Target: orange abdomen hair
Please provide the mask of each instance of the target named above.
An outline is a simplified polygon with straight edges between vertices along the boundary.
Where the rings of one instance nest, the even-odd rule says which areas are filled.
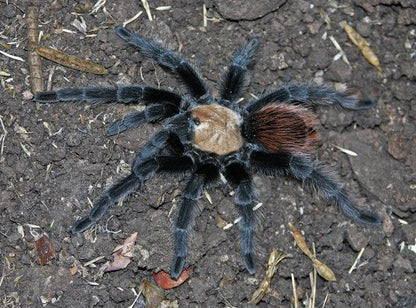
[[[272,153],[277,153],[281,152],[295,154],[307,154],[314,150],[317,146],[319,137],[316,130],[317,122],[316,117],[306,108],[295,104],[273,103],[265,106],[249,115],[244,126],[244,132],[249,142],[262,145],[265,149]]]

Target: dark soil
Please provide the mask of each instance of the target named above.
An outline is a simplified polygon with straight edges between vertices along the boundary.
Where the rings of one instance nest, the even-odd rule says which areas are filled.
[[[308,243],[315,243],[318,258],[329,266],[337,275],[337,282],[327,282],[318,276],[315,305],[321,307],[326,297],[326,307],[414,307],[416,300],[416,145],[416,4],[413,0],[331,1],[256,1],[205,1],[209,16],[207,27],[203,28],[202,1],[174,1],[170,10],[155,10],[171,1],[149,0],[154,20],[150,22],[145,12],[127,27],[145,36],[162,42],[196,64],[213,90],[234,50],[255,36],[260,39],[259,53],[251,72],[246,99],[289,82],[309,82],[324,83],[376,98],[379,102],[376,108],[361,112],[352,112],[330,108],[318,108],[322,144],[316,156],[339,173],[343,183],[363,206],[376,212],[385,219],[381,228],[366,228],[347,220],[338,210],[303,190],[299,183],[289,178],[255,177],[263,204],[258,242],[258,271],[251,277],[242,266],[238,249],[238,227],[225,230],[217,226],[218,216],[230,223],[237,218],[229,188],[225,186],[209,190],[212,206],[204,196],[200,201],[204,209],[196,220],[187,264],[194,268],[191,278],[182,285],[165,293],[168,305],[215,307],[245,305],[263,278],[269,254],[275,248],[294,257],[282,262],[271,282],[270,291],[258,306],[290,307],[292,294],[291,272],[295,277],[302,302],[311,294],[309,275],[312,270],[311,262],[295,245],[287,223],[292,222],[304,233]],[[97,13],[81,15],[87,26],[87,36],[72,26],[77,8],[95,4],[90,1],[31,0],[4,1],[0,3],[0,41],[10,45],[10,51],[0,46],[0,50],[27,60],[22,62],[0,54],[2,72],[8,72],[11,76],[1,76],[0,111],[1,120],[0,205],[0,299],[4,307],[39,307],[45,305],[64,307],[127,307],[133,303],[136,291],[145,278],[154,284],[152,273],[162,269],[169,271],[172,256],[171,225],[185,179],[174,179],[164,176],[148,181],[145,189],[130,196],[111,210],[92,232],[73,236],[69,231],[75,220],[89,212],[91,202],[98,199],[104,188],[125,175],[136,153],[158,127],[149,125],[113,138],[106,137],[106,130],[113,121],[134,110],[138,106],[70,104],[39,105],[27,98],[29,89],[25,11],[28,5],[39,7],[39,22],[43,35],[41,43],[106,66],[109,75],[99,76],[64,67],[44,59],[42,68],[45,85],[53,67],[52,88],[57,88],[136,83],[178,89],[176,80],[117,37],[112,29],[142,10],[141,1],[108,1]],[[125,270],[97,275],[100,264],[110,259],[112,250],[128,236],[138,231],[136,255]],[[380,60],[383,74],[370,64],[348,38],[340,25],[345,20],[365,37]],[[48,234],[57,255],[45,265],[39,265],[34,249],[35,238],[44,233]],[[334,58],[338,53],[329,36],[339,43],[350,63]],[[358,269],[348,273],[360,250],[365,247]],[[86,262],[101,256],[106,256],[95,263],[97,267],[82,267]],[[337,147],[357,152],[358,156],[348,156]],[[330,18],[329,28],[321,12]]]

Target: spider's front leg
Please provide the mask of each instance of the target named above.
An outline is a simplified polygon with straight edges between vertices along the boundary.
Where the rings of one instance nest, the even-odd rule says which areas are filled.
[[[128,86],[104,87],[65,88],[55,91],[40,92],[35,95],[34,100],[41,103],[74,102],[103,103],[113,102],[120,103],[138,103],[143,102],[147,103],[168,102],[179,105],[181,98],[178,94],[170,91],[148,87],[133,85]]]
[[[235,53],[228,68],[223,77],[221,84],[221,88],[220,95],[222,99],[228,101],[232,103],[239,99],[247,84],[245,74],[248,68],[248,66],[254,57],[258,44],[258,39],[254,38],[248,44]]]
[[[198,200],[202,193],[203,189],[211,185],[218,180],[219,176],[218,166],[213,163],[204,163],[198,167],[187,184],[183,192],[183,200],[176,220],[174,224],[174,246],[175,244],[174,259],[171,268],[171,277],[174,279],[178,279],[179,275],[182,273],[188,253],[188,233],[191,228],[198,210]]]
[[[154,60],[159,64],[169,69],[178,76],[193,97],[198,98],[208,93],[207,87],[206,86],[200,75],[193,66],[183,59],[175,52],[167,50],[159,44],[138,35],[124,27],[118,26],[115,29],[117,35],[131,45],[137,48],[146,55]]]
[[[256,265],[254,253],[253,240],[256,227],[256,219],[253,210],[255,204],[256,192],[251,177],[242,164],[238,162],[230,162],[225,169],[225,176],[227,180],[235,189],[235,203],[238,209],[241,219],[238,224],[240,229],[240,246],[242,258],[244,265],[250,274],[254,274],[256,270]]]

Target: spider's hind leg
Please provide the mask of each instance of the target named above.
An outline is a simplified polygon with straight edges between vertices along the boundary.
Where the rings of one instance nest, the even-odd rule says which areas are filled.
[[[318,163],[313,163],[302,157],[293,156],[290,165],[290,173],[296,178],[300,179],[308,187],[312,190],[317,191],[319,195],[333,205],[337,206],[340,208],[344,215],[357,222],[367,225],[372,225],[376,226],[382,224],[382,219],[375,214],[371,212],[360,209],[346,192],[337,181],[333,179],[331,173]]]
[[[288,103],[298,103],[306,106],[325,105],[323,106],[334,105],[351,110],[357,110],[368,109],[372,107],[377,103],[375,99],[346,94],[328,87],[305,84],[295,84],[283,87],[262,96],[258,99],[249,103],[246,107],[247,111],[250,113],[260,109],[268,104],[275,102]]]

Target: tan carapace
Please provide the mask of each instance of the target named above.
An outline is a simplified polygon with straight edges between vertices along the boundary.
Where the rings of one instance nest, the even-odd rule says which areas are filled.
[[[192,142],[195,147],[199,149],[221,155],[225,155],[238,150],[243,146],[244,141],[240,131],[240,126],[242,119],[239,115],[230,109],[216,104],[211,104],[209,105],[202,105],[197,107],[192,110],[192,116],[198,120],[198,124],[195,126],[193,139]]]

